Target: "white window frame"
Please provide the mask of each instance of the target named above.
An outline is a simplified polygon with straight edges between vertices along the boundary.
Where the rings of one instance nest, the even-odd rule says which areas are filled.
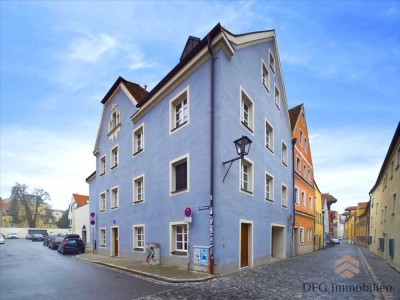
[[[119,186],[114,186],[114,187],[110,189],[110,207],[112,210],[120,208],[119,207]],[[115,192],[116,190],[116,194]]]
[[[116,105],[113,105],[111,110],[110,113],[110,118],[108,126],[108,133],[110,133],[118,127],[119,127],[120,123],[120,111],[118,105],[114,104]],[[114,119],[114,115],[115,113],[115,117]]]
[[[265,200],[269,202],[273,202],[274,200],[274,176],[271,174],[267,172],[265,172]],[[268,179],[269,181],[269,185],[267,185]],[[269,198],[268,196],[268,192],[270,196]]]
[[[270,152],[274,153],[274,129],[271,124],[266,118],[265,121],[265,146]],[[268,140],[267,133],[267,129],[269,129],[269,143],[267,142]]]
[[[261,82],[264,87],[266,90],[269,95],[270,89],[270,75],[267,67],[263,59],[262,58],[261,69]]]
[[[281,187],[281,202],[282,200],[281,206],[285,208],[289,207],[288,206],[288,187],[284,184],[282,182]]]
[[[106,191],[99,193],[99,211],[102,212],[106,211],[106,206],[107,208],[106,202],[107,204],[106,200],[107,201]],[[104,196],[104,198],[101,197]]]
[[[114,169],[114,168],[118,167],[119,161],[119,146],[118,144],[111,148],[110,153],[110,169]],[[116,151],[116,156],[115,154]]]
[[[274,102],[276,106],[278,109],[279,110],[280,110],[281,102],[281,95],[280,91],[277,86],[278,85],[274,84]]]
[[[134,157],[144,152],[144,123],[143,123],[135,129],[132,134],[132,139],[133,155]]]
[[[295,198],[296,196],[295,200],[295,204],[297,205],[300,205],[300,198],[299,187],[295,186]]]
[[[313,208],[313,197],[311,196],[309,196],[309,210],[311,210],[312,212]]]
[[[244,157],[244,158],[240,160],[239,169],[239,191],[248,195],[253,195],[254,189],[254,162],[247,157]],[[247,184],[247,189],[245,189],[245,184]],[[244,166],[247,167],[247,168],[244,168]],[[245,172],[246,170],[247,169],[247,172]]]
[[[301,162],[301,158],[300,157],[296,155],[296,166],[297,172],[301,174],[301,164],[302,166]]]
[[[104,248],[105,248],[107,244],[106,243],[106,237],[107,239],[106,233],[106,229],[105,227],[101,227],[100,229],[99,227],[99,247]]]
[[[138,251],[143,252],[145,249],[145,224],[137,224],[133,225],[133,250],[134,252]],[[143,230],[142,231],[142,234],[139,234],[139,229]],[[142,245],[138,245],[140,241]],[[139,239],[140,235],[142,239]]]
[[[190,119],[190,97],[189,86],[187,86],[172,99],[170,101],[169,107],[170,111],[169,116],[170,120],[169,121],[170,126],[169,127],[169,134],[172,134],[180,130],[188,125],[189,125]],[[180,122],[177,126],[176,123],[176,114],[177,114],[176,110],[178,105],[179,105],[182,104],[182,108],[179,113],[183,114],[182,115],[182,122]],[[183,104],[186,99],[186,105]]]
[[[100,173],[99,175],[101,176],[105,174],[106,172],[106,155],[103,155],[100,159]]]
[[[305,209],[306,205],[306,194],[305,190],[301,190],[301,201],[302,207],[304,207]]]
[[[169,229],[170,241],[170,255],[174,256],[175,255],[180,256],[187,253],[188,249],[187,249],[189,245],[188,244],[187,223],[183,222],[171,222],[169,223],[170,231]],[[183,249],[178,249],[177,246],[178,241],[177,240],[177,228],[179,227],[186,227],[186,240],[184,239],[183,238],[182,243]],[[185,237],[185,234],[183,234],[183,237]],[[185,247],[185,243],[186,245],[186,249],[184,249]]]
[[[169,162],[170,170],[170,196],[176,195],[189,192],[190,190],[190,156],[188,152],[187,154],[186,154],[175,159]],[[184,189],[176,191],[176,174],[175,167],[186,161],[187,165],[187,185],[186,189]]]
[[[269,65],[273,73],[275,74],[276,66],[275,58],[270,49],[269,50]]]
[[[281,144],[281,159],[283,164],[287,167],[288,167],[288,148],[285,142],[282,139]]]
[[[243,127],[249,132],[253,135],[254,135],[254,102],[249,95],[243,88],[241,85],[240,90],[240,122]],[[248,108],[248,110],[246,113],[245,109],[245,104]],[[247,119],[246,117],[247,114]]]
[[[145,199],[145,178],[144,174],[142,174],[134,178],[133,179],[133,203],[134,205],[144,203]],[[141,189],[139,194],[139,192],[139,182],[141,182]],[[139,197],[140,194],[140,199]]]

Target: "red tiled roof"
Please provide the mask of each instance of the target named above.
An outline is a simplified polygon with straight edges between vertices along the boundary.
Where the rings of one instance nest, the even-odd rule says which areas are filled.
[[[331,202],[336,203],[337,201],[337,199],[328,193],[325,193],[321,195],[322,199],[326,199],[328,201],[326,202]]]
[[[87,204],[88,204],[89,196],[81,195],[77,194],[73,194],[74,201],[77,203],[78,207],[83,206]]]
[[[358,203],[358,208],[366,208],[368,204],[368,202],[362,202]]]
[[[292,108],[288,111],[289,113],[289,115],[291,127],[292,133],[294,130],[295,126],[300,114],[303,104],[301,104],[297,106]]]

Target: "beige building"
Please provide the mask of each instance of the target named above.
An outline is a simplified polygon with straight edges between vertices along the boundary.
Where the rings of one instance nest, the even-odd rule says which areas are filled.
[[[370,241],[369,250],[384,259],[393,267],[400,271],[400,206],[399,202],[400,186],[400,121],[395,133],[374,186],[370,192],[371,201],[370,210]]]
[[[79,234],[84,242],[85,244],[90,243],[89,228],[90,217],[89,216],[89,196],[81,195],[77,194],[73,194],[71,199],[71,203],[69,209],[68,219],[70,220],[70,225],[69,229],[70,233]]]
[[[321,193],[318,187],[316,182],[314,180],[315,200],[315,229],[314,246],[314,250],[318,250],[324,247],[324,236],[323,223],[322,202]]]

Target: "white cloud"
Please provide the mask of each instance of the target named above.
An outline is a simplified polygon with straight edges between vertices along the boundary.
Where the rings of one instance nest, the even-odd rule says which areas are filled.
[[[49,192],[52,200],[50,203],[53,208],[62,209],[66,209],[70,200],[72,193],[88,194],[88,186],[85,180],[95,169],[94,157],[91,155],[92,151],[93,143],[82,137],[78,137],[72,134],[61,134],[47,130],[35,128],[31,128],[27,129],[14,127],[15,128],[4,128],[2,132],[1,158],[2,162],[1,181],[1,196],[5,198],[9,197],[11,192],[11,187],[17,182],[27,184],[32,190],[35,188],[42,188]]]

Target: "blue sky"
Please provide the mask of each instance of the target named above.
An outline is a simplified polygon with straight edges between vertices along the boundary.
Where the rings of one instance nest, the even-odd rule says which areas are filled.
[[[207,1],[147,2],[135,1],[3,1],[1,5],[1,56],[0,67],[1,129],[0,133],[1,185],[0,196],[7,199],[15,182],[28,184],[31,189],[42,188],[51,193],[53,209],[66,209],[73,193],[88,194],[88,187],[84,179],[95,170],[95,159],[92,153],[103,107],[100,102],[111,86],[119,76],[151,89],[176,65],[189,35],[202,38],[219,22],[233,34],[275,29],[289,108],[304,102],[314,165],[315,178],[322,192],[329,192],[339,200],[331,209],[342,211],[350,205],[369,200],[368,193],[375,182],[400,117],[400,2],[392,1]]]

